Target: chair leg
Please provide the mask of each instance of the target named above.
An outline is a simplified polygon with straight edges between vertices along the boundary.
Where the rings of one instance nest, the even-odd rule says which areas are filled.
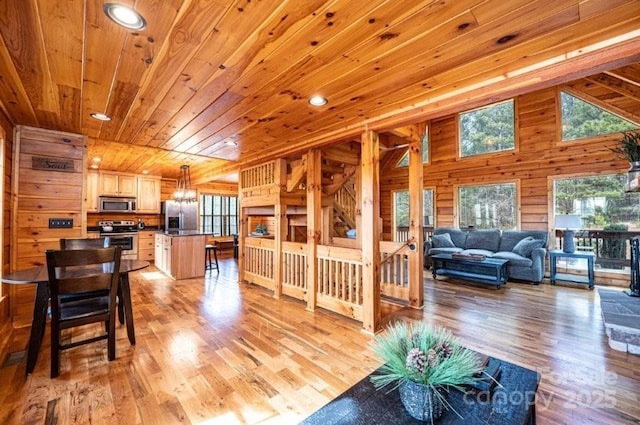
[[[219,270],[218,260],[217,253],[217,248],[213,248],[212,251],[213,249],[215,264],[215,269],[218,270]],[[213,265],[210,267],[214,268]]]
[[[60,331],[59,326],[52,321],[51,326],[51,378],[56,378],[59,374],[59,367],[60,345]]]
[[[108,360],[111,361],[116,358],[116,349],[115,326],[115,314],[108,322]]]

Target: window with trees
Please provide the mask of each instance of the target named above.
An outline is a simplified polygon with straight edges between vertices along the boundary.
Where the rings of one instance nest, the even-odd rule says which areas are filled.
[[[640,193],[634,192],[628,193],[624,191],[624,185],[626,181],[626,174],[604,175],[555,179],[554,184],[554,214],[576,214],[581,216],[583,229],[636,231],[640,229]]]
[[[230,236],[238,233],[238,204],[237,197],[233,196],[225,196],[209,194],[204,194],[200,196],[200,231],[213,234],[217,236]]]
[[[460,186],[458,189],[458,223],[461,228],[468,227],[472,227],[478,229],[483,229],[496,228],[504,230],[517,229],[517,208],[516,183],[503,183],[498,184],[471,186]]]
[[[428,162],[429,155],[428,154],[428,133],[426,133],[422,141],[422,160],[423,164]],[[398,162],[396,166],[398,168],[405,167],[409,167],[409,153],[408,150]]]
[[[398,240],[397,234],[398,232],[398,228],[407,227],[409,226],[409,191],[399,191],[394,193],[394,223],[396,230],[396,240]],[[426,227],[430,227],[434,225],[434,193],[433,189],[424,189],[423,194],[423,225]]]
[[[494,104],[459,114],[459,134],[460,156],[463,157],[496,152],[513,149],[515,148],[515,142],[514,99]]]
[[[634,123],[565,92],[560,92],[561,113],[562,125],[562,140],[565,141],[604,135],[635,129],[639,127],[638,124]]]

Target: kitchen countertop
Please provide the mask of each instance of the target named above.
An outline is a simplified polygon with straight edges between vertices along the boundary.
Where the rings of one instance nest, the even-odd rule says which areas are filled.
[[[169,236],[195,236],[206,235],[210,235],[210,233],[204,232],[202,232],[198,230],[182,230],[178,231],[160,231],[158,232]]]

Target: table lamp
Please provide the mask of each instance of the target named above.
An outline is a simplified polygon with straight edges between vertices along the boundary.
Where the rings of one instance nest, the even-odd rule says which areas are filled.
[[[574,230],[572,229],[577,229],[581,228],[581,219],[579,215],[572,215],[570,214],[566,215],[555,215],[555,229],[563,229],[563,252],[567,253],[571,253],[575,252],[574,235]]]

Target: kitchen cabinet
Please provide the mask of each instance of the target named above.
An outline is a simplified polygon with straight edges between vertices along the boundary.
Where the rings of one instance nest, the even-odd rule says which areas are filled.
[[[148,261],[154,261],[155,253],[155,231],[138,231],[138,259]]]
[[[155,265],[166,274],[177,280],[204,276],[205,268],[205,246],[208,235],[200,234],[178,235],[168,235],[160,233],[155,233]]]
[[[87,174],[86,195],[86,206],[87,212],[98,212],[99,210],[98,186],[99,182],[99,173],[90,170]]]
[[[137,213],[140,214],[146,213],[151,214],[160,214],[161,197],[160,193],[161,189],[161,177],[145,176],[138,176],[137,191]]]
[[[137,176],[129,174],[122,174],[107,172],[101,172],[99,175],[99,183],[98,187],[99,191],[98,195],[103,196],[126,196],[135,198],[137,195]]]

